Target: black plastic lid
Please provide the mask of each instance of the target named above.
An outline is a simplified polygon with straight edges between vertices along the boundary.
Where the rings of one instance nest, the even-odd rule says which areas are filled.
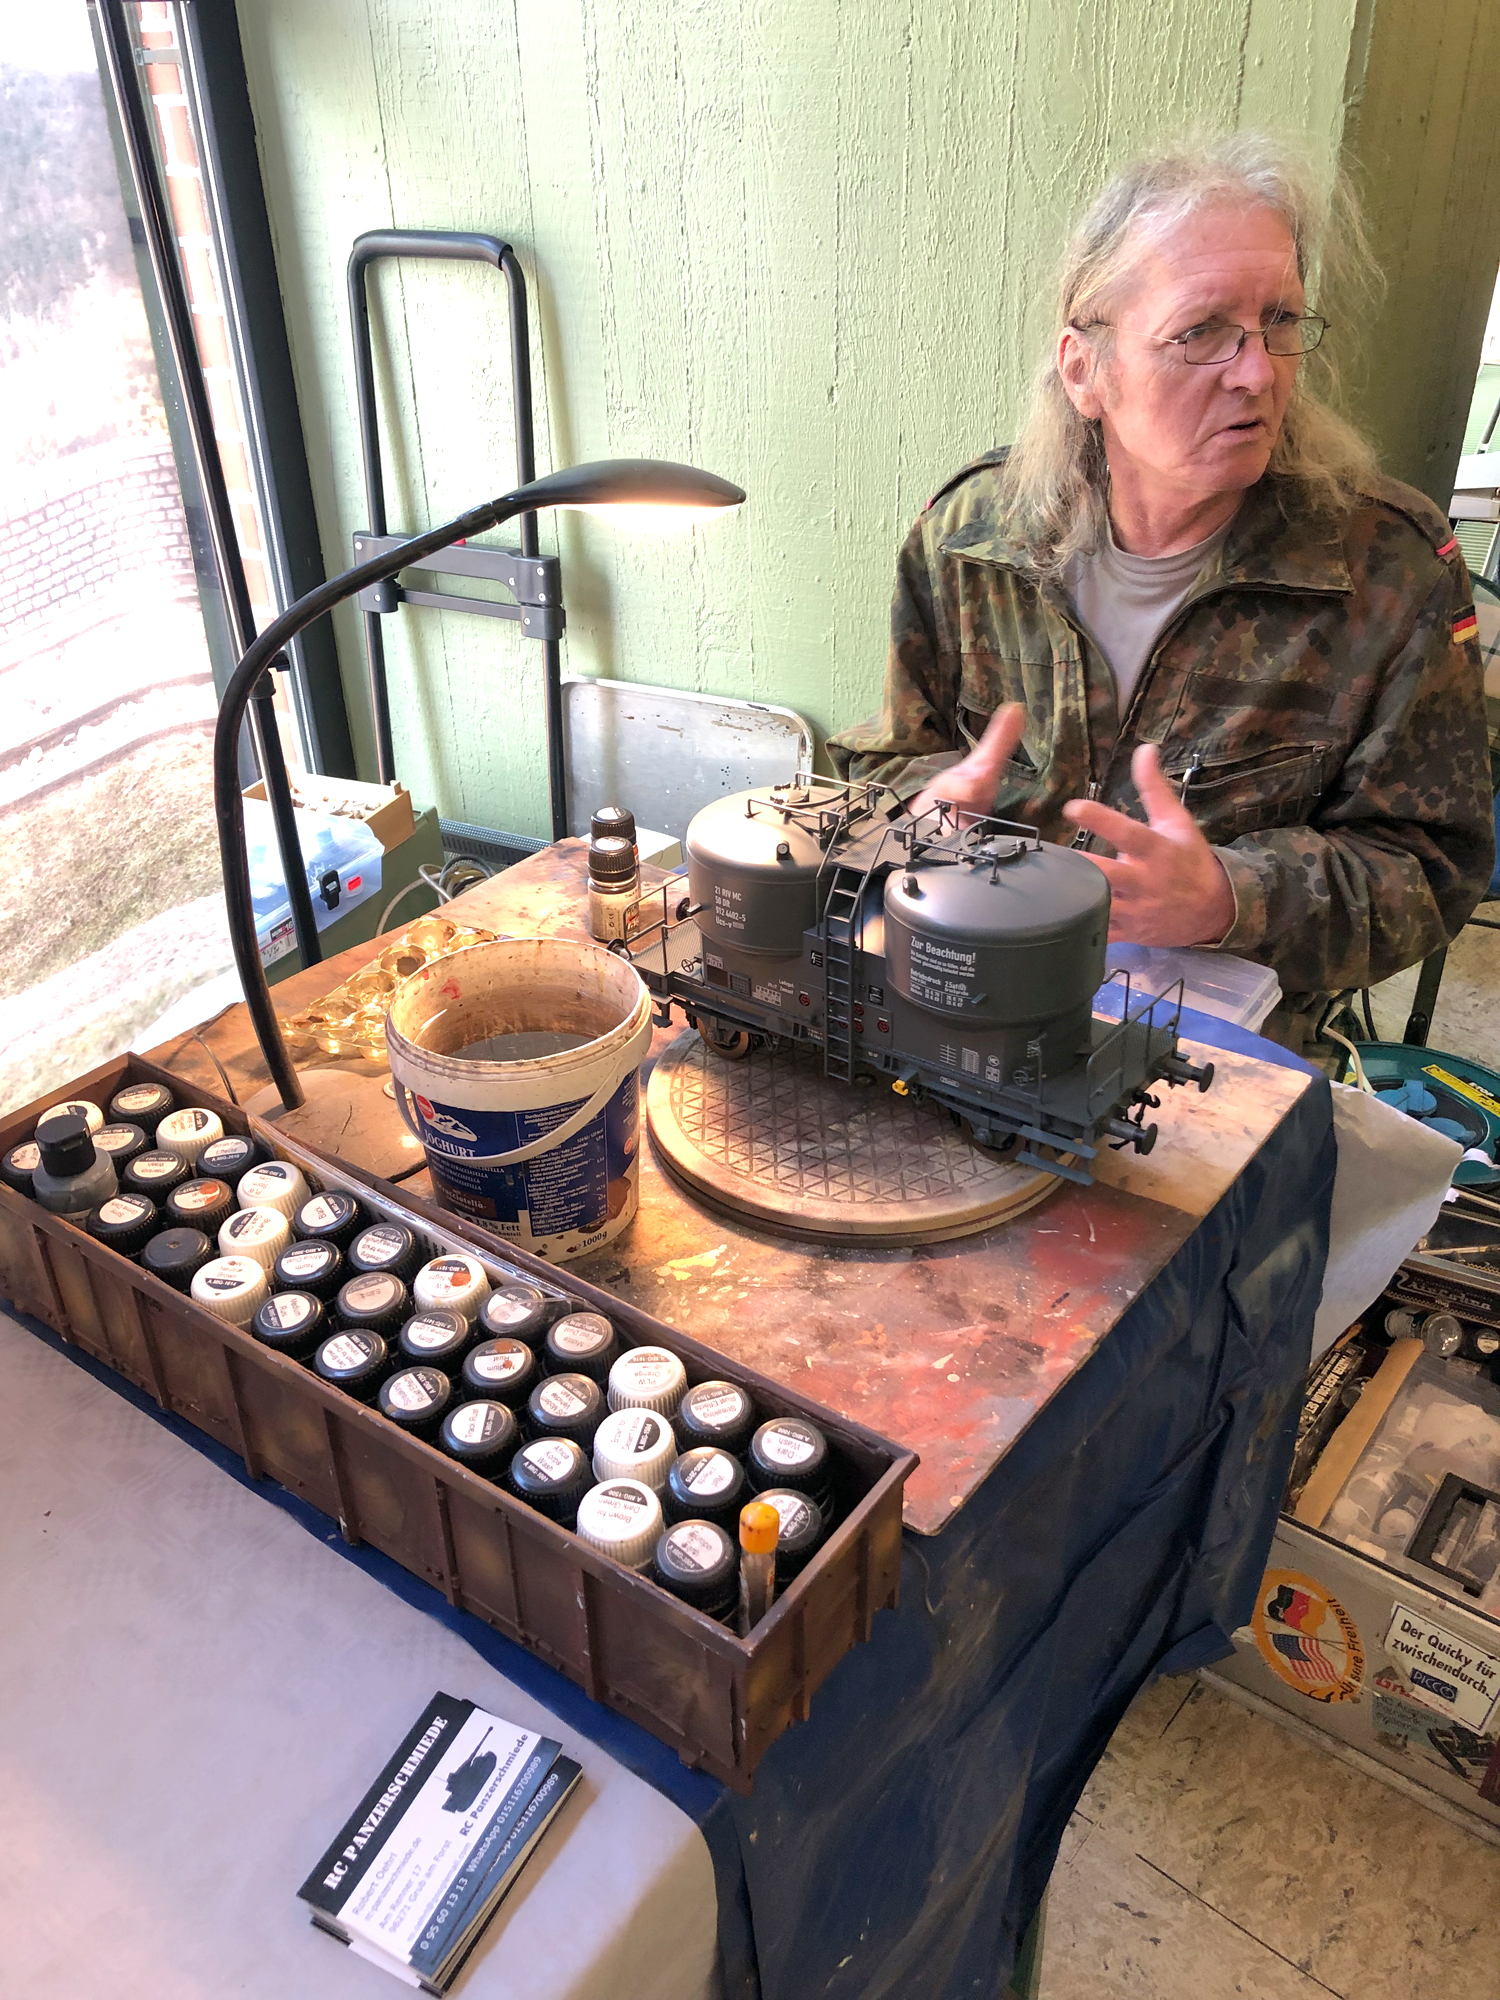
[[[531,1347],[538,1344],[549,1322],[548,1300],[539,1289],[519,1281],[508,1281],[496,1287],[482,1305],[478,1322],[488,1336],[516,1338]]]
[[[163,1085],[147,1081],[125,1085],[109,1100],[108,1113],[110,1119],[137,1124],[154,1137],[156,1127],[175,1107],[175,1099],[171,1090]]]
[[[426,1362],[445,1368],[456,1365],[473,1337],[470,1323],[465,1314],[446,1308],[434,1308],[418,1313],[407,1320],[401,1331],[399,1344],[402,1354],[414,1363]]]
[[[571,1312],[554,1321],[545,1339],[545,1364],[549,1372],[563,1373],[574,1372],[588,1376],[602,1387],[607,1383],[609,1370],[619,1352],[619,1340],[615,1329],[607,1317],[597,1312]]]
[[[589,1460],[578,1444],[569,1439],[550,1437],[525,1444],[512,1458],[505,1477],[511,1491],[550,1518],[568,1526],[576,1519],[580,1499],[595,1482]]]
[[[629,882],[637,873],[637,857],[632,841],[610,836],[591,841],[587,854],[588,873],[592,881],[613,883],[622,881]]]
[[[476,1396],[492,1398],[515,1408],[524,1403],[537,1379],[538,1365],[536,1354],[522,1340],[495,1337],[476,1346],[464,1357],[462,1379],[465,1388]]]
[[[356,1272],[390,1272],[404,1279],[410,1275],[420,1258],[420,1247],[412,1231],[397,1223],[384,1221],[362,1230],[352,1239],[347,1252],[349,1267]]]
[[[344,1190],[332,1188],[311,1196],[298,1207],[292,1219],[292,1232],[295,1238],[332,1242],[343,1250],[360,1229],[362,1214],[358,1201]]]
[[[228,1134],[208,1144],[197,1162],[200,1175],[216,1177],[236,1186],[240,1176],[267,1158],[266,1151],[257,1141],[245,1135]]]
[[[831,1470],[826,1439],[819,1428],[802,1417],[781,1416],[762,1424],[753,1434],[747,1456],[747,1469],[752,1487],[758,1492],[771,1488],[789,1489],[808,1494],[822,1505],[831,1489]]]
[[[388,1270],[360,1271],[344,1283],[337,1295],[337,1313],[340,1320],[348,1327],[367,1327],[379,1332],[395,1331],[410,1314],[411,1304],[409,1292],[401,1279]]]
[[[117,1173],[121,1173],[129,1161],[148,1149],[150,1143],[144,1130],[137,1123],[108,1123],[92,1136],[96,1151],[107,1155],[114,1163]]]
[[[527,1425],[535,1437],[557,1437],[569,1439],[583,1446],[591,1445],[595,1434],[608,1411],[605,1395],[600,1385],[581,1373],[564,1373],[547,1377],[533,1389],[527,1401]]]
[[[326,1318],[323,1303],[311,1294],[303,1291],[289,1290],[280,1292],[263,1302],[251,1321],[251,1333],[266,1346],[297,1359],[306,1359],[326,1335]]]
[[[180,1184],[193,1177],[194,1169],[178,1155],[160,1150],[152,1150],[137,1155],[128,1162],[121,1177],[123,1184],[149,1195],[163,1204],[169,1193]]]
[[[284,1287],[307,1292],[324,1301],[332,1299],[346,1280],[347,1269],[342,1253],[335,1244],[313,1240],[291,1242],[277,1258],[272,1271],[273,1290]]]
[[[386,1378],[379,1391],[377,1405],[381,1413],[404,1430],[423,1436],[434,1435],[452,1399],[453,1389],[448,1375],[433,1366],[414,1366],[400,1369]]]
[[[228,1183],[216,1177],[200,1176],[176,1186],[167,1197],[165,1211],[172,1224],[200,1228],[212,1236],[234,1210],[234,1196]]]
[[[87,1231],[97,1240],[125,1256],[134,1256],[160,1228],[158,1207],[149,1197],[131,1190],[119,1193],[90,1213],[86,1223]]]
[[[743,1453],[755,1427],[755,1409],[748,1392],[738,1385],[724,1380],[711,1380],[691,1386],[685,1394],[674,1419],[674,1428],[679,1444],[684,1450],[701,1445],[716,1445],[733,1454]]]
[[[41,1159],[40,1149],[34,1140],[28,1140],[10,1149],[0,1162],[0,1179],[17,1192],[31,1197],[33,1191],[33,1174]]]
[[[513,1412],[503,1404],[492,1399],[467,1401],[449,1410],[442,1420],[437,1441],[442,1450],[477,1471],[494,1473],[517,1448],[519,1435]]]
[[[736,1529],[740,1508],[750,1496],[743,1467],[738,1460],[719,1447],[699,1446],[683,1452],[671,1466],[661,1500],[668,1523],[691,1518],[708,1519],[730,1530]]]
[[[610,838],[622,839],[634,844],[636,840],[636,824],[632,810],[615,805],[604,805],[591,815],[590,830],[590,840]]]
[[[776,1555],[776,1574],[778,1583],[783,1583],[800,1572],[817,1548],[825,1532],[824,1515],[816,1500],[803,1493],[783,1487],[766,1489],[757,1497],[776,1507],[781,1524]]]
[[[669,1592],[713,1617],[722,1617],[737,1606],[739,1576],[738,1547],[723,1527],[705,1519],[689,1519],[669,1527],[658,1540],[652,1561],[655,1580]]]
[[[140,1265],[164,1282],[183,1292],[189,1292],[193,1275],[218,1253],[202,1231],[192,1227],[173,1227],[148,1239],[140,1254]]]
[[[1500,1353],[1500,1331],[1484,1326],[1477,1326],[1470,1329],[1467,1342],[1470,1353],[1476,1358],[1487,1360]]]
[[[85,1173],[95,1163],[96,1153],[85,1117],[80,1112],[55,1112],[42,1119],[36,1129],[35,1138],[40,1149],[41,1163],[49,1175],[62,1179]]]
[[[389,1349],[380,1333],[367,1328],[343,1327],[322,1341],[315,1353],[313,1364],[316,1373],[325,1380],[364,1400],[369,1400],[388,1369]]]

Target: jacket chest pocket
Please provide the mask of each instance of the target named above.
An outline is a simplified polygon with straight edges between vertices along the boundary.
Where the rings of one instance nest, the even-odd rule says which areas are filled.
[[[1306,823],[1323,790],[1331,754],[1330,745],[1315,743],[1289,743],[1242,756],[1182,764],[1165,774],[1211,841],[1263,830]]]
[[[959,733],[971,749],[978,743],[996,710],[1007,703],[1023,703],[1028,713],[1023,745],[1014,760],[1019,769],[1032,776],[1045,759],[1045,748],[1050,738],[1054,675],[1053,661],[1026,660],[973,650],[963,654],[956,717]]]

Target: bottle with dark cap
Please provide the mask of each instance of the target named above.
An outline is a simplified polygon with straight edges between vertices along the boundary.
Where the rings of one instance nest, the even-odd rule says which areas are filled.
[[[344,1190],[330,1188],[311,1196],[299,1205],[292,1218],[292,1234],[299,1239],[333,1243],[343,1252],[360,1229],[363,1219],[359,1204],[353,1196]]]
[[[141,1266],[163,1282],[184,1293],[190,1292],[192,1277],[217,1255],[215,1247],[201,1230],[189,1227],[178,1227],[163,1231],[149,1239],[140,1253]]]
[[[554,1321],[547,1333],[544,1345],[546,1366],[549,1372],[560,1373],[574,1372],[588,1376],[602,1388],[607,1384],[611,1367],[619,1352],[619,1341],[614,1327],[605,1315],[593,1311],[569,1313]]]
[[[346,1326],[362,1328],[393,1336],[410,1313],[410,1296],[404,1283],[390,1271],[362,1272],[346,1281],[338,1292],[336,1306],[337,1316]]]
[[[711,1380],[693,1385],[685,1394],[674,1419],[674,1427],[683,1451],[710,1444],[737,1456],[745,1451],[755,1426],[755,1409],[748,1392],[739,1385],[721,1380]]]
[[[121,1179],[125,1186],[146,1194],[162,1205],[174,1189],[194,1176],[187,1162],[176,1154],[162,1150],[151,1150],[134,1156],[125,1166]]]
[[[718,1447],[699,1446],[683,1453],[672,1463],[662,1495],[664,1512],[669,1523],[691,1518],[705,1518],[733,1531],[742,1506],[751,1496],[740,1461]]]
[[[207,1234],[216,1236],[235,1209],[234,1196],[228,1183],[215,1177],[199,1177],[180,1184],[169,1193],[165,1205],[165,1212],[171,1224],[200,1228]]]
[[[591,842],[587,854],[589,881],[589,927],[593,936],[602,943],[626,936],[626,910],[639,899],[639,875],[636,851],[632,841],[606,835]]]
[[[278,1292],[260,1305],[251,1322],[251,1333],[265,1346],[299,1361],[307,1360],[327,1334],[326,1319],[323,1302],[306,1292],[292,1290]]]
[[[218,1178],[235,1187],[241,1177],[253,1167],[263,1162],[267,1158],[265,1150],[258,1142],[246,1135],[227,1134],[205,1146],[198,1162],[200,1176]]]
[[[404,1280],[414,1272],[422,1257],[421,1249],[413,1232],[403,1225],[386,1221],[362,1230],[352,1240],[345,1255],[352,1272],[390,1273]]]
[[[126,1085],[111,1098],[108,1108],[110,1119],[137,1124],[153,1139],[160,1123],[174,1108],[175,1100],[170,1088],[148,1080]]]
[[[634,848],[636,844],[637,830],[633,811],[616,805],[605,805],[595,810],[591,816],[590,829],[590,840],[617,838],[628,842]]]
[[[507,1338],[496,1338],[479,1343],[465,1356],[462,1367],[462,1381],[466,1390],[476,1396],[496,1399],[515,1409],[522,1407],[538,1379],[539,1366],[536,1354],[523,1341]]]
[[[41,1158],[40,1149],[34,1140],[28,1140],[10,1149],[0,1161],[0,1177],[12,1190],[29,1198],[33,1197],[33,1177]]]
[[[429,1366],[415,1366],[400,1369],[386,1378],[379,1389],[377,1403],[380,1413],[411,1435],[425,1439],[433,1438],[452,1399],[452,1385],[448,1376],[439,1369]]]
[[[357,1400],[366,1403],[373,1401],[381,1382],[389,1371],[390,1355],[387,1343],[379,1333],[366,1328],[345,1327],[324,1340],[315,1350],[313,1369],[322,1379],[344,1390]]]
[[[772,1488],[789,1489],[807,1494],[826,1514],[832,1498],[832,1471],[826,1439],[820,1429],[806,1419],[794,1416],[772,1418],[754,1432],[746,1459],[751,1487],[760,1493]]]
[[[825,1536],[825,1517],[817,1502],[806,1494],[785,1488],[765,1490],[757,1498],[775,1508],[781,1522],[776,1551],[776,1576],[778,1589],[782,1588],[804,1568]]]
[[[554,1521],[568,1528],[575,1524],[580,1500],[595,1482],[588,1457],[578,1444],[566,1438],[550,1437],[530,1442],[514,1454],[506,1473],[506,1483],[514,1494]]]
[[[479,1313],[479,1326],[489,1335],[520,1340],[530,1347],[537,1347],[549,1324],[548,1300],[539,1289],[517,1280],[510,1280],[496,1287],[484,1301]]]
[[[333,1299],[348,1276],[342,1253],[334,1243],[315,1240],[293,1241],[280,1252],[272,1269],[272,1287],[304,1291],[325,1302]]]
[[[469,1321],[461,1311],[442,1308],[417,1313],[406,1321],[400,1332],[399,1347],[405,1359],[414,1363],[426,1362],[450,1372],[456,1370],[473,1337]]]
[[[35,1136],[41,1157],[33,1173],[33,1197],[42,1207],[68,1220],[84,1224],[91,1212],[119,1192],[115,1167],[107,1154],[98,1154],[85,1117],[75,1110],[50,1113],[39,1122]]]
[[[86,1224],[89,1234],[101,1243],[127,1257],[135,1257],[150,1238],[159,1231],[159,1210],[149,1197],[126,1189],[117,1194],[90,1213]]]
[[[737,1609],[739,1594],[739,1551],[723,1527],[702,1519],[688,1519],[667,1528],[657,1542],[653,1559],[653,1576],[663,1589],[715,1619],[727,1623]]]
[[[568,1439],[590,1449],[596,1432],[608,1412],[604,1395],[597,1383],[580,1374],[560,1374],[544,1378],[532,1391],[527,1401],[527,1425],[533,1436]]]
[[[137,1124],[116,1122],[107,1124],[93,1135],[96,1149],[110,1156],[119,1176],[130,1160],[150,1148],[146,1132]]]
[[[487,1399],[468,1401],[448,1410],[440,1426],[437,1442],[443,1451],[482,1476],[495,1478],[518,1447],[519,1434],[513,1413],[504,1403]]]

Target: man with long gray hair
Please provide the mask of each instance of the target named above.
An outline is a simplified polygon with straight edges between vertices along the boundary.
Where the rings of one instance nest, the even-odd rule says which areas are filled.
[[[918,812],[939,801],[1034,823],[1046,837],[1084,845],[1111,880],[1111,937],[1145,944],[1214,946],[1274,967],[1286,999],[1269,1032],[1300,1045],[1328,995],[1377,983],[1451,939],[1484,892],[1493,864],[1492,793],[1471,590],[1448,520],[1424,495],[1381,474],[1368,443],[1334,411],[1328,322],[1309,305],[1309,287],[1348,302],[1364,249],[1357,211],[1341,183],[1328,191],[1292,148],[1254,134],[1163,151],[1120,172],[1084,214],[1063,258],[1056,337],[1015,444],[966,466],[921,514],[900,554],[882,713],[829,743],[840,775],[887,782]]]

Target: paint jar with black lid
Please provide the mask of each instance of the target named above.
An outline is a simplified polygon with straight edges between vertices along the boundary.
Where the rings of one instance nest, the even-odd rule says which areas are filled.
[[[747,1470],[751,1486],[758,1494],[772,1488],[800,1491],[815,1501],[826,1516],[830,1508],[832,1492],[832,1471],[826,1439],[819,1428],[802,1417],[786,1416],[770,1419],[754,1432],[747,1456]]]
[[[41,1160],[40,1149],[34,1140],[28,1140],[10,1149],[0,1161],[0,1179],[15,1191],[29,1198],[34,1196],[33,1175]]]
[[[776,1555],[776,1577],[778,1588],[782,1587],[803,1569],[823,1540],[826,1531],[824,1515],[817,1502],[805,1494],[784,1487],[762,1491],[757,1497],[775,1508],[781,1520]]]
[[[170,1225],[200,1228],[207,1234],[215,1236],[236,1208],[230,1184],[216,1177],[199,1177],[180,1184],[169,1193],[164,1207]]]
[[[507,1281],[494,1288],[480,1309],[478,1323],[485,1333],[494,1337],[516,1339],[533,1348],[539,1344],[549,1324],[548,1300],[539,1289],[519,1281]]]
[[[119,1175],[130,1161],[151,1147],[145,1131],[138,1124],[117,1122],[104,1125],[94,1136],[95,1149],[111,1158]]]
[[[549,1437],[524,1445],[512,1458],[505,1477],[507,1486],[515,1495],[561,1526],[574,1527],[580,1500],[595,1482],[588,1458],[580,1446],[567,1438]]]
[[[126,1085],[111,1098],[108,1109],[110,1119],[139,1125],[153,1140],[159,1123],[174,1110],[175,1099],[170,1089],[160,1084],[144,1081]]]
[[[334,1243],[315,1240],[303,1240],[290,1243],[278,1255],[272,1270],[273,1287],[304,1291],[326,1303],[333,1299],[347,1278],[347,1270],[342,1253]]]
[[[246,1172],[266,1159],[265,1149],[255,1140],[246,1135],[227,1134],[207,1145],[199,1157],[198,1166],[200,1175],[224,1180],[233,1188]]]
[[[314,1371],[324,1380],[344,1390],[357,1400],[367,1404],[373,1401],[381,1382],[389,1371],[390,1355],[387,1343],[379,1333],[366,1328],[344,1327],[317,1346],[313,1361]]]
[[[297,1291],[281,1291],[264,1302],[253,1317],[250,1331],[263,1345],[298,1361],[306,1361],[328,1333],[323,1303],[309,1293]]]
[[[472,1348],[463,1360],[462,1381],[466,1389],[476,1396],[496,1399],[515,1409],[521,1409],[538,1379],[539,1365],[535,1352],[521,1341],[507,1338],[498,1338],[485,1341]]]
[[[755,1426],[755,1409],[748,1392],[739,1385],[723,1380],[711,1380],[693,1385],[685,1394],[674,1419],[674,1429],[681,1448],[685,1451],[701,1446],[715,1446],[735,1456],[743,1455]]]
[[[401,1368],[387,1378],[378,1391],[377,1403],[380,1413],[410,1435],[429,1440],[434,1438],[454,1393],[449,1376],[431,1365]]]
[[[750,1496],[743,1467],[737,1459],[716,1446],[699,1446],[683,1453],[672,1463],[662,1495],[663,1511],[669,1523],[692,1518],[707,1519],[733,1533],[737,1531],[739,1509]]]
[[[127,1257],[134,1258],[160,1229],[159,1210],[148,1196],[128,1190],[116,1195],[90,1213],[86,1225],[89,1234],[101,1243]]]
[[[180,1292],[189,1293],[193,1276],[217,1255],[215,1247],[201,1230],[184,1226],[167,1229],[148,1239],[139,1256],[141,1267]]]
[[[549,1373],[577,1373],[587,1376],[603,1388],[608,1382],[610,1370],[620,1351],[618,1336],[610,1320],[602,1314],[590,1311],[569,1313],[555,1320],[546,1335],[544,1346],[545,1365]]]
[[[703,1519],[690,1519],[669,1526],[656,1543],[651,1574],[656,1582],[674,1596],[720,1622],[727,1622],[737,1610],[739,1593],[739,1552],[736,1544],[722,1526]]]
[[[561,1374],[546,1377],[532,1390],[526,1405],[526,1424],[533,1437],[566,1438],[586,1449],[591,1448],[595,1434],[608,1411],[604,1395],[597,1383],[580,1374]]]
[[[496,1479],[519,1445],[519,1433],[513,1412],[502,1403],[491,1399],[465,1401],[447,1412],[440,1427],[437,1440],[440,1449],[483,1477]]]
[[[292,1233],[296,1239],[333,1243],[342,1253],[360,1230],[364,1218],[359,1203],[351,1194],[339,1189],[329,1189],[305,1199],[297,1208],[292,1218]]]
[[[449,1309],[435,1309],[415,1314],[402,1327],[399,1340],[400,1353],[411,1363],[427,1363],[451,1372],[457,1369],[473,1338],[469,1321],[463,1313]]]
[[[404,1280],[410,1277],[422,1259],[421,1247],[412,1231],[395,1222],[381,1222],[359,1232],[350,1242],[346,1255],[349,1266],[355,1272],[390,1273]]]
[[[348,1328],[362,1328],[393,1337],[410,1312],[410,1296],[404,1283],[392,1273],[384,1271],[361,1272],[345,1282],[337,1294],[336,1307],[337,1318]]]
[[[177,1154],[161,1150],[152,1150],[137,1155],[128,1161],[120,1177],[123,1186],[146,1194],[162,1205],[173,1190],[193,1177],[193,1169]]]

